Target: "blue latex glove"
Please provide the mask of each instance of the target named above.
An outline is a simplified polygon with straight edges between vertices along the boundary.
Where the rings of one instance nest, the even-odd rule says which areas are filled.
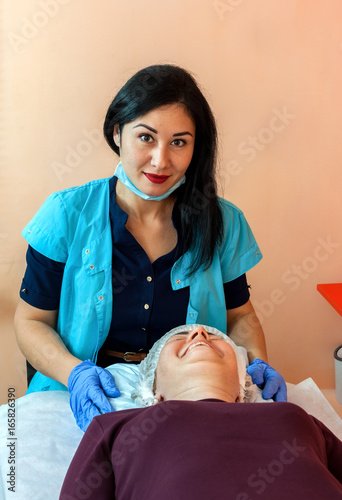
[[[85,431],[94,417],[103,413],[114,411],[114,409],[106,397],[118,397],[120,392],[116,385],[113,377],[108,370],[98,367],[90,360],[86,360],[77,365],[71,372],[68,379],[68,389],[70,393],[70,406],[72,410],[78,426]]]
[[[263,360],[259,359],[254,359],[247,368],[247,373],[252,377],[252,382],[262,389],[262,397],[265,399],[273,399],[278,402],[287,402],[287,389],[285,381],[282,376]]]

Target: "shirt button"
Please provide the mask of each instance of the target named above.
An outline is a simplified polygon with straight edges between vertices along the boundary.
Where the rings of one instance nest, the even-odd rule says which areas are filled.
[[[142,330],[145,331],[146,331],[146,328],[142,327]]]
[[[189,316],[192,317],[194,316],[194,313],[190,312],[192,313],[189,313]]]
[[[99,300],[102,301],[104,300],[104,296],[100,295],[102,296],[99,296]]]
[[[148,282],[151,282],[152,281],[152,277],[148,276],[147,279]]]
[[[89,269],[93,269],[92,270],[96,267],[93,265],[88,266],[91,268]]]
[[[258,256],[260,252],[259,251],[258,249],[256,252],[256,253]]]
[[[180,284],[181,282],[178,278],[176,281],[176,284]]]
[[[150,306],[147,304],[145,304],[144,307],[145,310],[148,310]]]
[[[89,252],[89,249],[86,249],[85,253],[88,254],[89,254],[90,250]]]
[[[32,231],[29,229],[26,231],[30,234]]]

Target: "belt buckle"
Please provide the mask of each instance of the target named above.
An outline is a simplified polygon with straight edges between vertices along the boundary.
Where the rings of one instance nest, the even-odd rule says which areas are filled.
[[[124,361],[129,362],[127,363],[134,362],[134,360],[127,359],[126,356],[127,355],[133,355],[133,356],[137,353],[133,352],[128,352],[130,351],[126,352],[125,352],[123,356]]]

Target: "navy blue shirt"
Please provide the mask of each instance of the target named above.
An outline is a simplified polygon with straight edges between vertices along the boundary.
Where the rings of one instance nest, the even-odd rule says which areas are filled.
[[[180,255],[178,245],[170,252],[151,263],[144,250],[125,226],[128,216],[117,204],[115,198],[115,187],[117,178],[113,177],[110,181],[110,217],[112,229],[113,249],[113,280],[113,311],[111,327],[106,341],[102,349],[106,348],[122,352],[142,350],[146,351],[167,331],[186,322],[186,316],[189,299],[189,287],[174,291],[171,286],[170,277],[171,268]],[[59,299],[65,264],[54,261],[44,256],[29,246],[27,253],[27,267],[20,291],[21,298],[32,306],[47,310],[56,310],[59,306]],[[249,292],[245,274],[233,281],[224,285],[227,310],[239,307],[249,300]],[[104,361],[100,355],[99,362],[100,366],[110,364],[108,359]]]
[[[186,316],[189,297],[189,287],[174,291],[171,286],[170,277],[171,268],[180,255],[178,249],[178,245],[169,253],[159,258],[152,263],[144,250],[125,226],[128,216],[115,201],[115,191],[116,177],[110,180],[110,216],[112,228],[113,248],[113,312],[111,328],[107,339],[105,343],[105,347],[121,351],[135,351],[141,349],[148,351],[157,340],[169,330],[186,322]]]

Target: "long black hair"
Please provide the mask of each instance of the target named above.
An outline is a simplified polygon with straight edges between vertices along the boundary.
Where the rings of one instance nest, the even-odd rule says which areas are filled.
[[[109,107],[104,124],[104,135],[110,147],[119,155],[119,149],[113,139],[114,125],[118,123],[119,131],[126,124],[161,106],[176,103],[184,105],[195,124],[195,142],[193,156],[186,173],[186,182],[175,191],[177,198],[173,214],[178,231],[182,254],[191,248],[194,258],[189,271],[189,276],[202,267],[206,269],[211,265],[214,255],[215,247],[222,241],[223,226],[222,215],[217,196],[217,190],[215,176],[217,153],[217,132],[215,119],[208,103],[192,75],[187,71],[175,65],[162,64],[147,67],[134,74],[119,91]]]

